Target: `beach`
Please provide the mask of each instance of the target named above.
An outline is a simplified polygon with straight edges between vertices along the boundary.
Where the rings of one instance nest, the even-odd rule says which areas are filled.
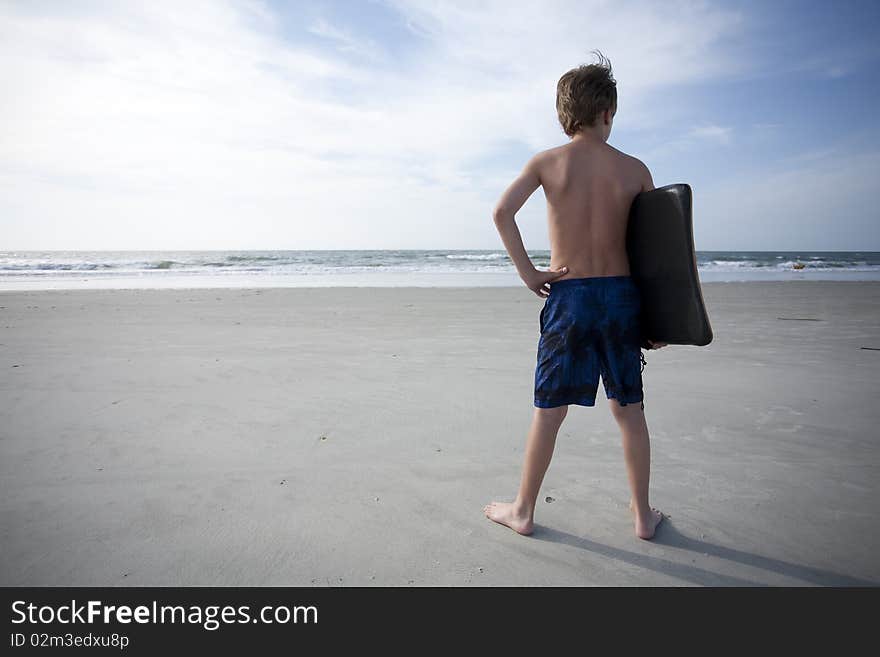
[[[880,585],[880,430],[880,281],[757,281],[704,283],[703,292],[715,336],[708,347],[673,346],[645,352],[644,405],[652,442],[651,503],[667,514],[653,541],[638,540],[633,531],[620,437],[601,386],[595,408],[571,406],[540,494],[534,535],[525,538],[485,518],[481,507],[491,500],[513,500],[519,480],[526,432],[534,409],[532,392],[541,300],[524,287],[40,290],[0,291],[0,585],[109,586],[494,586]]]

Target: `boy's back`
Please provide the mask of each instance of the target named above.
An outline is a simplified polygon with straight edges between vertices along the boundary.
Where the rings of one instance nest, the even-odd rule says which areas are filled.
[[[636,194],[654,188],[650,173],[643,163],[603,142],[578,136],[568,144],[542,152],[537,159],[540,180],[547,202],[549,236],[551,251],[551,270],[566,265],[567,273],[558,279],[600,276],[629,275],[630,271],[626,250],[626,232],[629,210]]]

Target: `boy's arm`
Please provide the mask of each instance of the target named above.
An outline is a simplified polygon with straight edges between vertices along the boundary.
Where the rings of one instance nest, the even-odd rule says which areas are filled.
[[[655,189],[651,173],[647,166],[637,158],[636,162],[638,163],[640,169],[641,185],[642,183],[641,191],[643,192]]]
[[[644,163],[637,159],[635,159],[639,168],[641,183],[641,188],[643,192],[655,189],[655,186],[649,169]],[[655,342],[651,340],[647,340],[649,350],[662,348],[668,345],[668,343],[662,342]]]
[[[562,275],[568,270],[563,267],[554,276],[547,277],[548,272],[543,272],[536,269],[528,256],[515,220],[515,215],[525,203],[534,191],[541,185],[539,156],[535,155],[528,162],[521,173],[504,192],[493,210],[494,222],[504,244],[520,276],[529,288],[541,296],[539,289],[550,280]]]

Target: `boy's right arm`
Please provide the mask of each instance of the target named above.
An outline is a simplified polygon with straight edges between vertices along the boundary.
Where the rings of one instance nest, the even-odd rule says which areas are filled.
[[[636,159],[637,164],[639,171],[639,176],[641,184],[641,192],[648,191],[655,189],[651,173],[647,166],[640,160]]]
[[[647,166],[642,162],[640,160],[636,159],[641,185],[641,191],[643,192],[655,189],[651,173]],[[669,345],[668,343],[662,342],[656,342],[649,340],[647,340],[650,349],[659,349]]]

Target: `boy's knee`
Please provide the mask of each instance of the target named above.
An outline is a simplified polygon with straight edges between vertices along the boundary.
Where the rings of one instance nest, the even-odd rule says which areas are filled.
[[[629,402],[622,406],[617,399],[612,397],[608,400],[611,411],[614,417],[618,419],[629,417],[639,411],[644,412],[644,406],[643,401]]]
[[[568,411],[568,405],[563,405],[558,407],[548,408],[535,407],[535,412],[538,418],[544,421],[553,422],[561,422],[565,417]]]

